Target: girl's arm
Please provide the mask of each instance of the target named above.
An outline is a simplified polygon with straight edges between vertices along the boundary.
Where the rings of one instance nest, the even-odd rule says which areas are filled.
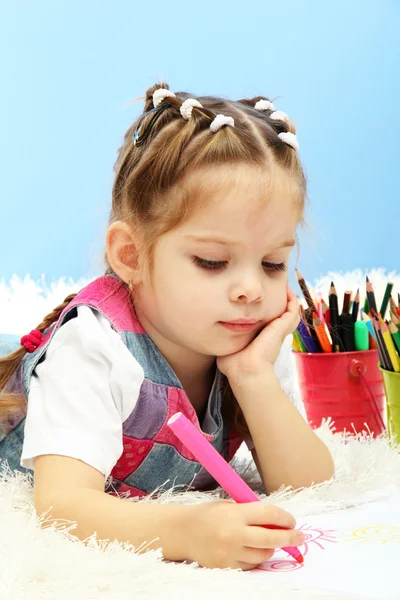
[[[233,387],[233,391],[242,409],[254,443],[253,456],[268,494],[282,486],[291,486],[295,489],[324,481],[332,477],[334,473],[334,464],[329,450],[313,431],[281,388],[279,381],[272,368],[260,375],[252,375],[240,378],[239,382]]]
[[[49,510],[51,520],[56,521],[56,526],[65,527],[67,521],[76,522],[78,527],[70,532],[83,541],[95,533],[100,540],[127,542],[140,552],[161,548],[164,559],[176,561],[190,560],[210,568],[230,568],[248,570],[272,557],[276,548],[304,544],[304,533],[294,530],[295,520],[289,513],[268,503],[256,502],[241,504],[225,500],[214,501],[191,505],[173,504],[137,503],[111,496],[104,492],[104,475],[82,461],[58,455],[41,455],[35,459],[35,477],[34,500],[36,511],[39,515]],[[273,524],[273,528],[264,527],[265,524]]]
[[[98,539],[128,542],[137,548],[146,541],[146,550],[162,548],[164,558],[177,561],[187,559],[188,532],[194,519],[193,506],[136,503],[112,496],[104,492],[104,475],[92,467],[79,460],[59,455],[42,455],[35,458],[34,497],[34,506],[38,516],[46,512],[46,519],[58,521],[63,528],[66,521],[76,521],[77,527],[70,532],[82,541],[96,532]]]

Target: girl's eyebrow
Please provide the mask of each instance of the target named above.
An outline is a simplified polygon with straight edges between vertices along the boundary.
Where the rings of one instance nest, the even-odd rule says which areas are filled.
[[[201,236],[185,235],[184,237],[189,240],[198,242],[203,243],[217,243],[222,245],[231,246],[240,246],[242,245],[238,242],[224,238],[218,238],[210,236]],[[278,249],[295,246],[295,240],[292,238],[282,242],[276,249]]]

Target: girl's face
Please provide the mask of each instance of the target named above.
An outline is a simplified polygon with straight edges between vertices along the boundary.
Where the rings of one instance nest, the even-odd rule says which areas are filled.
[[[148,274],[144,276],[135,294],[135,306],[142,324],[155,341],[159,340],[206,356],[219,356],[234,353],[246,347],[265,325],[285,312],[287,301],[287,271],[290,254],[293,248],[300,215],[293,188],[280,179],[268,185],[268,190],[258,171],[247,167],[236,166],[223,174],[220,169],[211,167],[202,174],[213,193],[205,205],[178,227],[160,238],[155,249],[153,278]],[[240,319],[252,319],[258,321],[249,331],[234,331],[222,324]]]

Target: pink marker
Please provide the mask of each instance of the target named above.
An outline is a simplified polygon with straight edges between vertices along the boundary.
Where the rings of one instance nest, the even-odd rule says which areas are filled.
[[[257,501],[261,501],[252,490],[195,427],[180,411],[169,419],[167,423],[174,433],[195,457],[234,500],[238,503],[244,503]],[[303,563],[304,559],[297,547],[284,547],[283,549],[299,563]],[[286,529],[275,525],[264,525],[264,527],[272,529]]]

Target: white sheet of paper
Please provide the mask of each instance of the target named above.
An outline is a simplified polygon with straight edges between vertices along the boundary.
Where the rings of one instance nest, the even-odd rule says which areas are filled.
[[[305,545],[299,548],[304,556],[304,562],[301,566],[285,552],[280,550],[275,553],[272,559],[249,573],[252,577],[275,577],[284,583],[293,584],[299,588],[323,590],[353,594],[366,600],[400,600],[400,493],[396,493],[389,498],[349,509],[307,517],[297,522],[296,528],[305,531],[307,538]]]

